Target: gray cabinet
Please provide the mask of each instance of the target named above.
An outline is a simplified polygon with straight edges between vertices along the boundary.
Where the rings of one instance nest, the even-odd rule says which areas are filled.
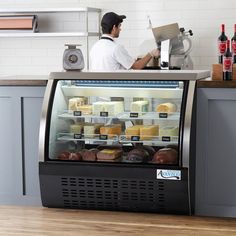
[[[0,168],[0,204],[41,205],[38,176],[38,142],[39,124],[42,104],[45,87],[43,86],[0,86],[0,106],[1,110],[0,123],[0,149],[1,153],[0,158],[1,163]]]
[[[196,215],[219,216],[223,216],[236,217],[236,89],[224,88],[199,88],[197,91],[197,119],[196,154]]]

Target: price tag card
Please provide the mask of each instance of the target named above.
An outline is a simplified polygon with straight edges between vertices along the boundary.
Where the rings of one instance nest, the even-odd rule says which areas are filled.
[[[82,114],[82,112],[80,111],[75,111],[73,112],[74,116],[81,116]]]
[[[169,136],[162,136],[162,141],[165,141],[170,142],[171,141],[171,137]]]
[[[82,134],[74,134],[74,139],[81,139],[82,138]]]
[[[168,118],[168,113],[159,113],[159,118]]]
[[[101,135],[100,133],[99,138],[101,140],[107,140],[108,139],[108,135]]]
[[[100,112],[100,116],[103,117],[108,117],[108,112],[102,112],[104,111]]]
[[[138,113],[130,113],[130,118],[138,118]]]
[[[131,141],[139,141],[140,140],[140,136],[131,136]]]

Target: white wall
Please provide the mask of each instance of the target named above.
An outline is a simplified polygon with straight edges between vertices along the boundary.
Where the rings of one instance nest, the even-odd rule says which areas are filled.
[[[110,11],[114,11],[119,14],[125,14],[127,17],[122,26],[122,30],[119,41],[129,51],[132,56],[136,57],[141,51],[140,46],[143,41],[152,38],[152,34],[147,28],[148,24],[147,15],[150,16],[154,27],[170,23],[178,22],[180,27],[184,27],[186,30],[192,29],[194,34],[193,38],[193,47],[192,56],[194,63],[196,69],[210,69],[212,64],[217,62],[217,46],[216,42],[217,38],[220,33],[220,24],[225,22],[227,35],[231,38],[233,34],[233,27],[236,22],[236,9],[235,0],[153,0],[56,0],[5,0],[0,2],[0,9],[11,8],[75,7],[86,6],[102,8],[103,12]],[[85,44],[85,40],[80,38],[0,38],[0,74],[47,74],[51,71],[58,71],[62,70],[61,62],[65,43],[80,43]]]

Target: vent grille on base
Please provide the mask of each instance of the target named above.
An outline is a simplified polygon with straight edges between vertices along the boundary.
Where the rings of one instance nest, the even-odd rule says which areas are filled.
[[[73,177],[61,177],[61,191],[64,207],[70,208],[97,209],[122,210],[143,211],[156,211],[157,208],[161,211],[165,211],[166,206],[165,199],[165,183],[162,181],[153,180],[155,181],[146,180],[122,179],[91,178]]]

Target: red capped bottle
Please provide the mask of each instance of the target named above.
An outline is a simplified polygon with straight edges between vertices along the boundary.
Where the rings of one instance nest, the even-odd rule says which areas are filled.
[[[236,23],[234,26],[234,35],[231,40],[231,48],[233,60],[233,63],[236,63]]]
[[[227,40],[227,48],[225,53],[223,57],[223,80],[232,80],[232,54],[230,50],[230,40]]]
[[[218,38],[218,61],[221,65],[223,62],[223,55],[225,54],[227,45],[227,36],[225,34],[225,26],[223,23],[221,26],[221,34]]]

